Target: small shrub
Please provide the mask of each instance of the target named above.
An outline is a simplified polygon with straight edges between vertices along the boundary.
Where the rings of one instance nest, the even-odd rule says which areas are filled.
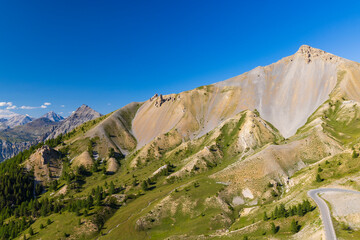
[[[273,197],[277,197],[279,195],[273,190],[272,189],[271,194]]]
[[[316,177],[316,182],[322,182],[324,179],[321,178],[320,174],[317,174]]]

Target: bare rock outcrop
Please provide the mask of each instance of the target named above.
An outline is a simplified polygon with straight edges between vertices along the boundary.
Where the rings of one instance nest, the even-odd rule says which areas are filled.
[[[14,142],[0,140],[0,162],[6,159],[8,159],[14,156],[20,152],[29,148],[33,145],[36,144],[36,141],[15,142]]]
[[[109,160],[107,162],[107,167],[106,171],[111,174],[115,173],[119,169],[119,165],[118,161],[115,158],[111,157],[113,158],[109,158]]]
[[[156,97],[157,100],[155,102],[155,106],[157,107],[161,107],[163,103],[167,102],[168,101],[175,101],[175,98],[171,96],[165,97],[161,94],[160,95],[158,98]]]
[[[89,169],[93,166],[94,162],[93,158],[91,156],[88,151],[84,151],[84,152],[80,154],[80,155],[73,159],[72,164],[73,167],[76,167],[83,166],[88,169]]]
[[[332,62],[334,63],[340,60],[341,60],[341,58],[334,55],[326,52],[322,50],[315,48],[313,48],[307,45],[302,45],[299,49],[296,54],[301,55],[302,55],[307,63],[313,62],[312,61],[316,58],[320,58],[325,61]]]
[[[60,177],[62,168],[61,154],[57,151],[53,149],[46,145],[44,145],[33,153],[27,161],[25,165],[28,170],[34,170],[35,180],[41,182],[45,184],[49,183],[51,180]]]

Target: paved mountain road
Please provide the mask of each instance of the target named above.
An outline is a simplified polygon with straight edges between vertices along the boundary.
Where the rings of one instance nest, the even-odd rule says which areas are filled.
[[[333,225],[330,211],[325,201],[321,198],[320,198],[318,194],[328,192],[340,192],[349,193],[360,194],[360,192],[345,189],[329,188],[321,188],[317,189],[314,189],[307,192],[308,196],[312,198],[316,203],[319,208],[324,227],[326,240],[336,240],[336,234]]]

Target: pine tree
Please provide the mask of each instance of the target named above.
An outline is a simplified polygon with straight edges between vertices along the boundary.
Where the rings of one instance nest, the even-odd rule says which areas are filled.
[[[143,181],[141,185],[142,189],[145,191],[149,190],[148,189],[148,185],[147,181]]]
[[[93,199],[91,195],[89,195],[87,199],[87,208],[90,209],[93,205],[94,204]]]
[[[277,232],[277,228],[273,222],[271,224],[271,232],[274,234],[278,233]]]
[[[96,198],[95,203],[96,206],[100,206],[101,204],[101,199],[102,201],[101,197],[102,197],[100,193],[97,193],[95,197]]]
[[[299,226],[297,222],[298,221],[292,220],[290,229],[292,233],[297,233],[299,230]]]
[[[29,231],[30,236],[34,235],[34,233],[32,227],[31,228],[30,226]]]
[[[294,208],[292,205],[289,209],[289,216],[294,216]]]
[[[297,211],[297,215],[299,216],[303,216],[304,215],[303,210],[302,204],[298,204]]]
[[[111,195],[115,193],[115,187],[113,181],[110,182],[109,194]]]
[[[274,212],[275,219],[276,218],[280,217],[279,216],[279,209],[277,205]]]
[[[287,217],[287,212],[284,204],[280,204],[279,211],[279,217]]]
[[[312,209],[310,202],[308,200],[304,200],[303,205],[306,212],[306,213],[311,211]]]
[[[322,182],[323,180],[318,173],[316,176],[316,182]]]
[[[76,206],[75,212],[76,216],[80,216],[80,212],[78,208]]]
[[[269,221],[267,220],[269,219],[266,212],[264,212],[263,220],[265,221]]]

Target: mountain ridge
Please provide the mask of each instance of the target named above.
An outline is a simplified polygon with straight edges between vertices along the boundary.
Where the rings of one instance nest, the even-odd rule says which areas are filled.
[[[94,110],[88,106],[84,104],[83,104],[69,116],[69,117],[62,121],[60,125],[50,133],[46,139],[50,139],[55,138],[61,134],[65,134],[69,132],[79,125],[83,123],[99,117],[102,116],[102,115]]]
[[[11,128],[4,129],[0,131],[0,161],[13,157],[13,156],[39,142],[51,139],[61,134],[64,134],[72,130],[79,125],[95,118],[101,115],[86,105],[82,105],[68,118],[64,119],[59,115],[52,111],[37,119],[33,119],[25,124],[15,126]],[[51,134],[55,134],[52,137]]]
[[[71,238],[102,239],[240,239],[248,236],[255,239],[315,239],[321,237],[322,231],[319,225],[319,212],[307,194],[309,189],[332,186],[360,190],[360,106],[358,86],[360,86],[360,64],[333,55],[303,44],[296,53],[267,66],[257,68],[227,80],[176,94],[155,95],[145,102],[133,102],[111,113],[78,125],[70,131],[64,122],[78,123],[72,118],[83,116],[88,117],[101,116],[83,105],[67,119],[58,123],[53,134],[45,144],[39,143],[0,167],[9,166],[13,163],[33,169],[37,184],[35,190],[40,206],[32,212],[33,220],[29,225],[37,232],[36,238],[46,239],[63,238],[63,233],[71,232]],[[356,229],[350,234],[340,227],[344,220],[334,215],[339,232],[344,234],[344,239],[350,239],[359,234]],[[353,225],[353,230],[360,226],[360,221],[350,217],[345,220]],[[33,192],[34,186],[27,184],[22,192]],[[46,223],[50,216],[56,224]],[[57,212],[59,205],[64,210]],[[22,205],[15,205],[16,210]]]

